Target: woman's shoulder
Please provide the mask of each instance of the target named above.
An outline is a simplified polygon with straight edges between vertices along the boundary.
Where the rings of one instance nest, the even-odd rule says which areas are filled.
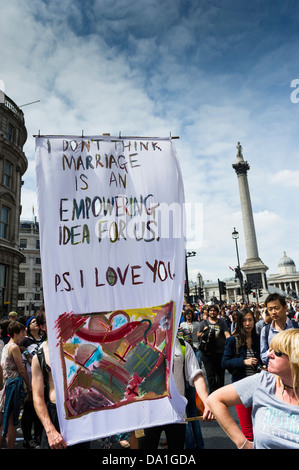
[[[8,353],[9,355],[14,353],[14,352],[18,350],[19,352],[20,350],[19,346],[15,343],[8,343],[7,346],[8,346],[7,350],[8,348]]]
[[[18,345],[14,343],[10,343],[10,342],[5,346],[6,352],[6,357],[11,360],[15,360],[14,359],[18,353],[19,352],[20,354],[20,349]],[[3,356],[4,349],[3,348],[2,355]]]
[[[271,386],[276,382],[277,378],[277,376],[271,373],[266,370],[262,370],[258,375],[260,379],[260,381],[265,387],[267,386]]]
[[[225,348],[230,351],[238,350],[238,352],[243,356],[245,353],[246,355],[246,345],[244,345],[238,335],[232,335],[228,337],[227,336],[225,344]]]
[[[25,336],[25,338],[21,341],[20,341],[19,345],[22,346],[28,347],[27,346],[37,342],[38,341],[33,338],[34,337],[29,336]]]
[[[258,390],[264,394],[268,395],[272,394],[274,390],[277,377],[273,374],[269,373],[267,370],[263,370],[260,372],[252,375],[246,378],[249,380],[250,379],[255,383],[256,389],[257,390]]]
[[[227,337],[226,340],[226,344],[231,345],[237,344],[236,343],[236,337],[235,335],[231,335]]]

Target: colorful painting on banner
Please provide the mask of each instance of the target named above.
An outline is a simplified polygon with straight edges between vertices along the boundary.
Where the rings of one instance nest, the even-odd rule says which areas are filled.
[[[183,303],[185,267],[185,246],[184,193],[179,164],[171,138],[161,139],[114,138],[108,136],[76,137],[40,136],[36,138],[36,166],[43,284],[51,365],[56,393],[57,412],[63,436],[69,444],[160,424],[182,421],[186,402],[178,393],[172,377],[173,345]]]
[[[64,372],[65,405],[67,418],[79,416],[90,411],[113,408],[144,399],[156,399],[169,395],[168,387],[173,325],[173,303],[157,307],[104,313],[82,314],[78,315],[65,313],[58,317],[56,324],[61,348],[61,355]]]

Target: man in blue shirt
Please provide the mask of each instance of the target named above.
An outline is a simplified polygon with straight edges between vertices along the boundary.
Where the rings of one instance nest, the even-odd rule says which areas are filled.
[[[260,336],[260,354],[261,360],[265,366],[268,362],[268,355],[269,345],[271,340],[274,335],[283,330],[291,328],[298,327],[298,325],[288,317],[287,312],[288,312],[288,308],[285,297],[275,293],[268,296],[265,301],[265,305],[270,315],[271,319],[271,323],[268,325],[266,325],[262,328]]]

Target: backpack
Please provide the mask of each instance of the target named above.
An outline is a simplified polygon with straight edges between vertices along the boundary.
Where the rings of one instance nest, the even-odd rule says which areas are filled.
[[[205,320],[204,320],[206,325],[209,326],[207,330],[203,331],[199,339],[199,348],[202,353],[206,355],[210,355],[211,354],[215,351],[216,343],[215,329],[210,327],[207,321]]]
[[[44,351],[42,347],[37,350],[37,356],[43,374],[44,382],[44,394],[46,403],[48,402],[49,398],[49,390],[48,373],[52,371],[51,370],[49,366],[47,364],[45,360]]]

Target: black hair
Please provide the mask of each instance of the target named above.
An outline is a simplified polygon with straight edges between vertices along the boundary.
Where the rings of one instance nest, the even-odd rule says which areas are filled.
[[[6,319],[8,320],[3,320],[0,324],[0,326],[2,331],[2,335],[0,336],[5,337],[6,337],[8,333],[7,332],[8,325],[10,324],[11,320]]]
[[[218,313],[219,313],[219,309],[218,305],[209,305],[208,308],[208,313],[209,313],[211,309],[215,309],[217,312]]]
[[[254,327],[252,330],[251,335],[252,337],[256,335],[257,335],[256,328],[255,329],[256,319],[254,313],[252,312],[250,308],[246,307],[239,311],[238,310],[237,324],[236,329],[234,333],[234,336],[238,335],[239,336],[241,345],[245,345],[246,343],[246,336],[245,331],[243,326],[244,318],[247,313],[251,314],[254,322]]]
[[[36,314],[36,321],[38,326],[41,326],[44,322],[45,324],[46,317],[45,313],[45,309],[43,305],[42,304]]]
[[[284,296],[277,293],[271,293],[273,294],[269,294],[265,300],[266,307],[269,302],[278,300],[284,308],[286,305],[286,298]]]
[[[184,319],[186,322],[186,317],[187,313],[191,313],[192,315],[192,321],[195,321],[196,320],[196,316],[194,312],[191,308],[187,308],[186,310],[185,308],[184,315]]]
[[[25,328],[26,326],[26,320],[25,316],[19,316],[17,321],[20,323],[24,324]]]

